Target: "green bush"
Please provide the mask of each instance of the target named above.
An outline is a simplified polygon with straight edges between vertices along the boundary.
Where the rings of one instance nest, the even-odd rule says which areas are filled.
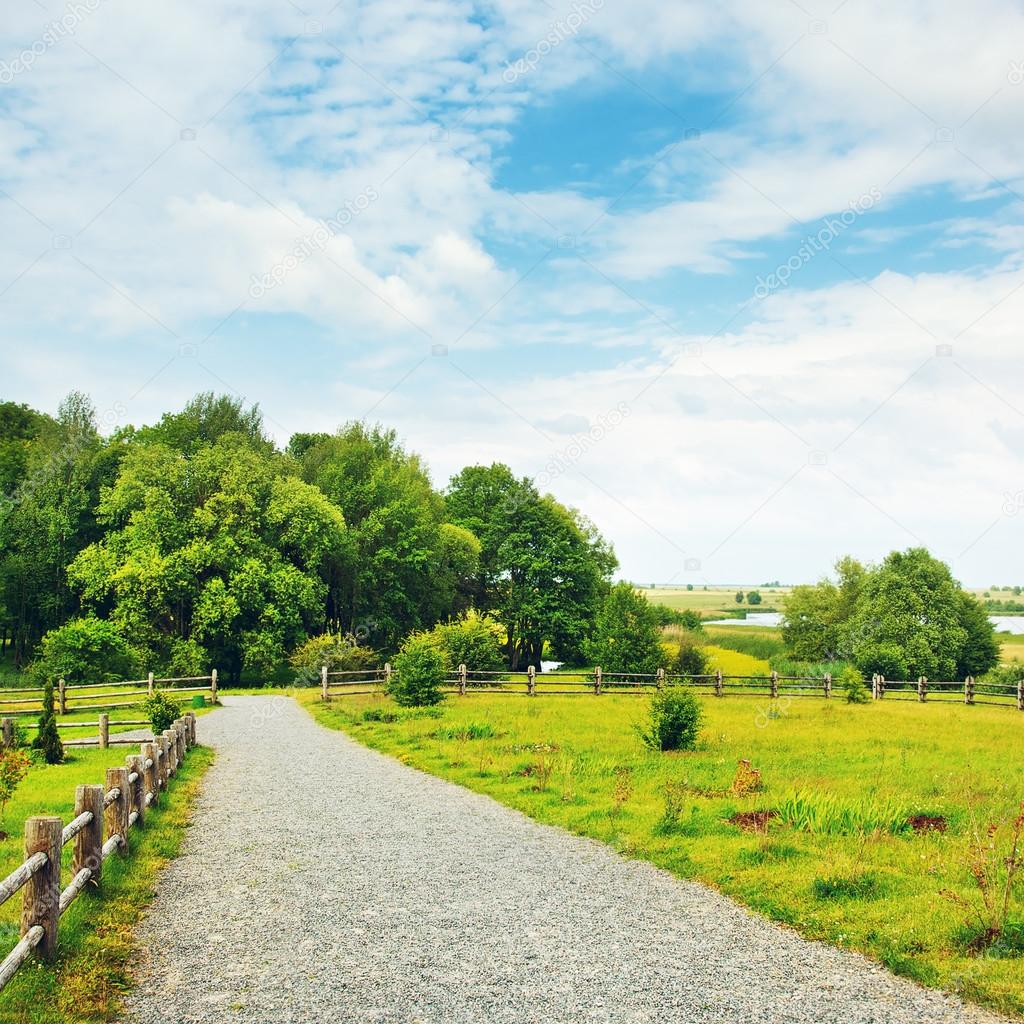
[[[370,648],[362,646],[353,638],[340,633],[329,633],[309,638],[290,655],[289,662],[297,670],[298,682],[316,686],[320,679],[321,668],[326,665],[329,671],[355,671],[375,667],[379,659],[377,654]]]
[[[703,713],[698,699],[690,690],[676,686],[670,686],[658,692],[651,698],[647,723],[637,727],[640,738],[648,748],[661,751],[694,749],[698,737]]]
[[[678,653],[673,662],[671,668],[674,673],[682,675],[693,676],[703,675],[707,673],[708,665],[707,657],[701,647],[690,639],[683,639],[680,643]]]
[[[665,656],[660,643],[660,632],[653,609],[644,596],[636,591],[630,583],[620,582],[613,586],[606,597],[596,618],[593,637],[586,645],[586,653],[590,661],[601,666],[606,673],[642,673],[653,674],[665,665]]]
[[[412,633],[404,642],[401,650],[396,657],[389,687],[389,693],[398,705],[406,707],[435,705],[443,699],[441,691],[449,665],[445,655],[439,648],[436,640],[430,633]]]
[[[154,735],[158,735],[171,727],[176,720],[182,716],[182,710],[181,705],[171,698],[163,691],[157,691],[143,702],[142,706],[152,725]]]
[[[91,616],[72,620],[48,633],[42,638],[40,656],[31,667],[32,673],[39,678],[52,680],[62,678],[68,683],[104,683],[131,677],[139,671],[137,655],[117,626],[111,622]]]
[[[839,675],[836,681],[837,685],[843,690],[847,703],[858,704],[866,703],[869,699],[869,691],[860,672],[852,667],[846,667]]]
[[[503,650],[505,631],[499,624],[489,617],[470,613],[466,617],[436,625],[428,635],[432,637],[445,657],[449,667],[454,668],[464,663],[471,672],[501,672],[506,666]]]
[[[57,722],[54,702],[54,689],[52,681],[48,681],[44,684],[43,699],[43,707],[39,722],[37,734],[32,744],[33,749],[40,751],[47,764],[61,764],[64,759],[64,750],[57,726]]]

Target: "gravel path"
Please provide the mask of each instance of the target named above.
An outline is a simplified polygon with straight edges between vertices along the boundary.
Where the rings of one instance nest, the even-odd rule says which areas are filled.
[[[484,797],[410,769],[317,725],[299,706],[283,698],[227,698],[224,709],[199,719],[200,740],[219,748],[181,856],[166,870],[139,938],[148,954],[124,1018],[125,1024],[312,1024],[316,1022],[397,1022],[428,1024],[570,1022],[646,1022],[848,1024],[997,1021],[997,1017],[898,979],[857,956],[801,940],[699,885],[682,882],[642,862],[625,861],[604,846],[538,824]]]

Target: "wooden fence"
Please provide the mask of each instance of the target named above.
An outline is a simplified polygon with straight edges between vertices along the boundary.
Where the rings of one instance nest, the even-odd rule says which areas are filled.
[[[110,727],[150,725],[149,719],[136,718],[111,720],[109,712],[137,707],[156,692],[163,691],[175,694],[209,694],[211,703],[216,704],[218,691],[218,672],[214,668],[209,675],[194,677],[155,677],[151,671],[146,679],[96,684],[67,684],[60,678],[55,691],[55,710],[58,716],[58,730],[92,728],[97,730],[96,735],[64,740],[63,747],[96,746],[104,749],[111,745],[137,743],[139,739],[121,739],[111,734]],[[0,728],[4,745],[9,747],[16,720],[39,717],[42,709],[42,687],[0,689]],[[98,711],[96,720],[82,721],[73,719],[60,722],[60,716],[68,716],[87,711]],[[37,729],[39,721],[19,721],[20,728]],[[10,694],[33,694],[13,700]],[[106,698],[118,698],[113,703]],[[34,705],[28,708],[20,707],[26,704]]]
[[[143,825],[147,813],[196,741],[196,716],[189,712],[152,742],[141,743],[140,753],[126,758],[126,767],[107,768],[105,785],[79,785],[75,793],[75,817],[65,826],[59,816],[30,817],[25,823],[25,861],[0,883],[0,906],[22,890],[21,940],[0,964],[0,991],[34,952],[47,962],[56,956],[60,918],[87,887],[100,888],[103,864],[113,853],[128,856],[130,829]],[[62,889],[62,849],[74,842],[70,882]]]
[[[683,685],[708,691],[717,696],[763,694],[771,698],[788,697],[820,697],[829,700],[833,695],[833,676],[786,676],[775,672],[759,675],[725,675],[719,671],[711,674],[683,675],[659,670],[655,673],[606,673],[599,667],[584,671],[558,671],[539,673],[531,666],[526,672],[476,671],[462,665],[445,679],[442,691],[467,696],[478,694],[520,695],[524,696],[647,692],[673,685]],[[962,682],[890,681],[876,675],[870,682],[872,699],[881,700],[888,695],[905,699],[912,697],[922,702],[932,700],[1014,707],[1024,712],[1024,680],[1014,684],[978,683],[971,677]],[[332,697],[386,692],[394,673],[390,663],[378,669],[331,673],[326,666],[321,669],[321,699],[328,702]]]

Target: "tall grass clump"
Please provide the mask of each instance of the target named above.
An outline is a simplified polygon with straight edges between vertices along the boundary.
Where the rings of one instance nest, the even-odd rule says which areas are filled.
[[[777,807],[780,819],[795,829],[815,834],[834,835],[864,835],[875,833],[901,834],[910,829],[906,808],[893,801],[879,802],[872,798],[861,798],[847,803],[830,794],[801,790],[787,796]]]

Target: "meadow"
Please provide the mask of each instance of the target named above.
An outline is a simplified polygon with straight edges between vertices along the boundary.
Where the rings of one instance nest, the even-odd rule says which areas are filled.
[[[637,588],[653,604],[660,604],[676,610],[695,610],[705,618],[715,618],[717,614],[734,616],[739,612],[759,612],[780,611],[784,599],[790,588],[786,587],[752,587],[748,586],[722,587],[705,587],[696,585],[692,591],[684,587],[661,586],[653,588]],[[745,600],[742,604],[736,602],[735,595],[741,589],[745,595],[752,590],[758,590],[762,598],[761,605],[748,605]]]
[[[970,868],[981,855],[973,842],[992,823],[1011,820],[1024,796],[1024,766],[1019,759],[1024,716],[1003,709],[899,703],[849,704],[839,701],[702,696],[705,718],[698,750],[673,755],[649,752],[635,731],[647,699],[633,695],[574,698],[476,695],[448,699],[438,708],[403,711],[384,697],[345,698],[324,706],[309,692],[299,695],[316,719],[406,763],[493,797],[537,819],[607,843],[627,857],[646,859],[684,878],[699,880],[811,938],[863,952],[898,973],[1008,1012],[1024,1013],[1024,909],[1019,892],[1010,902],[1010,919],[1000,942],[982,950],[978,912],[982,897]],[[739,764],[744,759],[761,775],[758,786]]]

